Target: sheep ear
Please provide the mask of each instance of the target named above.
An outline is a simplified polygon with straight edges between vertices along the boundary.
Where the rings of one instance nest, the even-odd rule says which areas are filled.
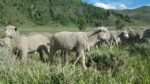
[[[122,37],[123,33],[122,31],[119,35],[119,37]]]
[[[15,28],[15,32],[16,31],[19,29]]]

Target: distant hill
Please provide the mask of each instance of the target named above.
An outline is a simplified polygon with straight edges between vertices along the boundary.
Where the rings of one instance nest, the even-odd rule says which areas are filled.
[[[114,25],[118,19],[126,23],[129,23],[130,18],[128,16],[115,12],[101,8],[95,7],[92,5],[87,4],[83,2],[80,0],[0,0],[0,24],[1,26],[10,24],[17,25],[55,25],[59,24],[64,25],[76,24],[80,18],[81,18],[86,21],[87,25],[92,26],[99,26],[103,25],[105,26]]]
[[[129,16],[133,21],[135,25],[150,25],[150,6],[144,6],[136,9],[122,10],[118,12]]]

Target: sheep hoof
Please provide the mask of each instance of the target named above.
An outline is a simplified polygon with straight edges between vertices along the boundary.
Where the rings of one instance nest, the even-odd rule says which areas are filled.
[[[74,67],[75,67],[75,64],[71,65]]]
[[[87,70],[87,67],[86,66],[82,67],[86,70]]]

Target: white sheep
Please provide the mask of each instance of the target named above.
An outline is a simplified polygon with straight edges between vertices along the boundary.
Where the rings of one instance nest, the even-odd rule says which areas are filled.
[[[144,38],[144,33],[145,29],[135,29],[137,30],[133,29],[129,28],[128,30],[127,28],[127,32],[129,36],[129,38],[125,40],[128,44],[133,44],[137,42],[139,42],[143,39],[141,38]]]
[[[10,48],[11,46],[11,39],[8,37],[5,37],[2,39],[1,40],[0,46],[2,47],[5,47]]]
[[[140,30],[140,34],[139,32],[140,36],[140,38],[143,42],[146,38],[149,38],[150,40],[150,28],[146,28],[148,29],[144,29]]]
[[[90,49],[90,46],[96,45],[94,44],[100,41],[100,39],[104,39],[106,37],[105,35],[105,31],[108,29],[105,27],[99,27],[89,32],[64,32],[66,31],[62,32],[59,32],[54,34],[51,38],[50,45],[50,49],[49,60],[52,61],[53,56],[57,50],[61,50],[63,52],[73,51],[76,52],[77,56],[78,56],[75,62],[74,61],[74,65],[76,64],[80,57],[82,57],[82,64],[84,69],[88,69],[87,68],[85,64],[85,57],[84,53],[85,51]],[[65,59],[64,62],[66,59],[66,57],[63,58]]]
[[[13,51],[13,53],[17,55],[18,56],[19,56],[24,59],[26,58],[27,54],[28,53],[36,51],[38,51],[40,55],[42,61],[44,61],[42,49],[43,50],[48,54],[48,49],[49,49],[47,44],[49,44],[49,37],[45,35],[38,33],[39,34],[35,34],[24,36],[26,35],[21,35],[20,36],[19,31],[15,26],[9,25],[7,27],[6,25],[5,31],[5,35],[11,39],[11,41],[12,49],[16,51]]]
[[[123,42],[125,40],[129,38],[129,36],[127,30],[119,30],[121,31],[117,30],[119,31],[112,30],[114,31],[110,31],[111,35],[110,40],[109,38],[110,44],[111,48],[112,47],[116,44],[118,47],[118,44]]]
[[[106,30],[106,32],[105,33],[106,35],[104,35],[105,37],[102,40],[102,41],[97,43],[96,46],[101,44],[102,42],[105,41],[105,43],[110,46],[110,49],[113,48],[114,45],[117,45],[118,46],[119,43],[121,43],[125,39],[129,38],[128,32],[126,30],[120,30],[120,31],[118,30],[117,32],[116,30],[111,30],[110,32],[109,30]],[[102,36],[103,36],[103,35]]]

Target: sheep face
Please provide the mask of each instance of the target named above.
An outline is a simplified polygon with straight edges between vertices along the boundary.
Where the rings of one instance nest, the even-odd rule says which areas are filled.
[[[109,30],[105,27],[98,27],[99,30],[101,30],[101,32],[99,32],[98,39],[102,40],[107,41],[110,37],[111,36]]]
[[[150,38],[150,29],[146,29],[143,33],[144,33],[143,36],[145,38]]]
[[[16,35],[17,29],[15,26],[9,25],[7,27],[6,25],[5,31],[5,35],[9,37],[12,37]]]
[[[128,39],[129,37],[129,35],[127,31],[125,29],[123,32],[122,30],[119,36],[121,38]]]
[[[136,31],[131,29],[128,29],[127,32],[128,32],[129,38],[135,38],[136,36]]]

